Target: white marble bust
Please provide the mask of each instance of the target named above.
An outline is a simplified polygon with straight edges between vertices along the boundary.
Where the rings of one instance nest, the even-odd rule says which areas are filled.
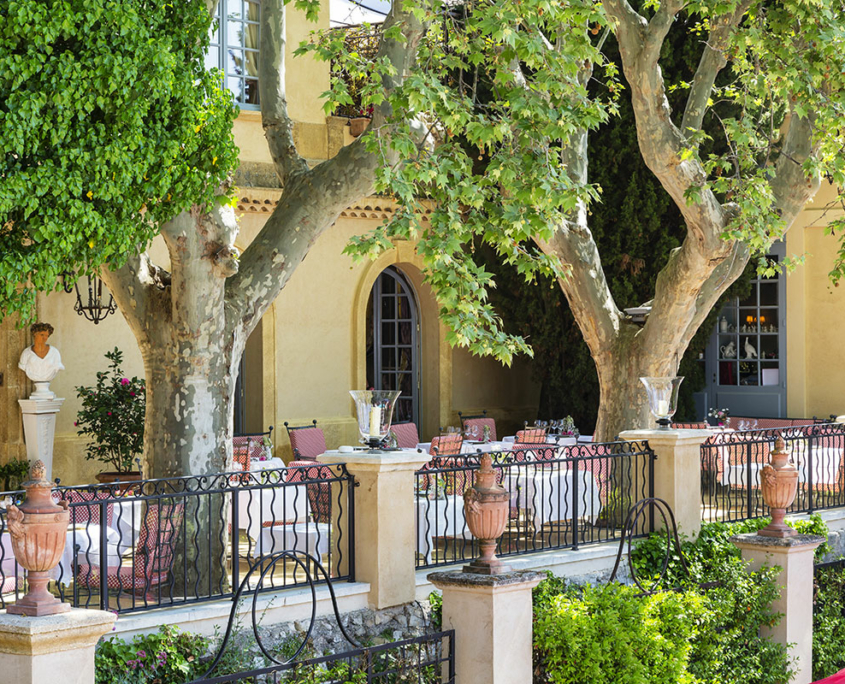
[[[53,346],[47,344],[47,340],[54,330],[48,323],[36,323],[31,328],[33,339],[33,344],[22,352],[18,365],[26,374],[28,378],[36,384],[36,390],[29,398],[34,399],[51,399],[55,396],[49,389],[49,383],[55,378],[59,371],[64,370],[59,351]]]

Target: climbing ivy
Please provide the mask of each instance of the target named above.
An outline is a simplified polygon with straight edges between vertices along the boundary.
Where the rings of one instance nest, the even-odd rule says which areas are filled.
[[[92,272],[107,263],[115,266],[154,236],[157,225],[192,205],[208,205],[238,161],[231,129],[235,111],[230,92],[221,90],[222,74],[204,67],[211,18],[203,2],[190,0],[151,3],[140,0],[11,0],[0,4],[0,284],[0,319],[15,310],[25,319],[34,314],[35,292],[57,290],[63,271]]]

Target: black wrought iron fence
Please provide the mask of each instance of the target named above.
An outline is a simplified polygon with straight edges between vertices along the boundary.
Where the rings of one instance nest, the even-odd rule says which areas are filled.
[[[845,506],[845,426],[837,423],[816,423],[806,425],[772,429],[725,432],[714,435],[701,446],[701,480],[702,518],[706,521],[736,521],[769,515],[762,499],[760,484],[760,473],[769,460],[769,455],[778,436],[783,438],[799,473],[798,493],[788,513],[810,513],[816,510]]]
[[[125,612],[229,598],[249,565],[282,550],[299,551],[321,559],[335,580],[354,579],[354,512],[352,479],[343,466],[316,465],[312,466],[143,481],[129,485],[57,487],[55,497],[69,501],[70,521],[64,554],[55,572],[54,593],[75,606]],[[26,572],[14,559],[5,507],[0,508],[0,608],[18,599],[26,592]],[[261,592],[307,584],[307,578],[295,563],[279,563],[264,580]],[[21,502],[24,492],[0,493],[0,506]]]
[[[534,553],[553,549],[576,548],[583,544],[597,543],[619,538],[629,509],[638,500],[654,496],[654,453],[645,442],[614,442],[560,447],[549,445],[537,445],[515,451],[492,453],[498,481],[510,494],[509,523],[497,546],[497,555],[504,556]],[[473,472],[480,467],[479,454],[435,457],[416,473],[415,509],[417,541],[417,568],[427,568],[454,564],[476,558],[479,552],[478,544],[469,531],[463,513],[463,491],[473,483]],[[646,516],[633,532],[635,536],[645,536],[654,529],[653,516]]]

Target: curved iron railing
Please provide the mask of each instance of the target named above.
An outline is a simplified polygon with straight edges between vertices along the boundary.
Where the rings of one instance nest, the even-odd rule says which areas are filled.
[[[559,447],[551,444],[533,445],[529,448],[492,454],[499,482],[510,494],[509,523],[497,546],[497,556],[507,556],[535,553],[552,549],[576,549],[581,545],[618,539],[629,508],[636,500],[653,495],[655,453],[644,442],[610,442]],[[417,541],[417,569],[444,566],[471,560],[479,554],[477,541],[472,537],[464,519],[462,493],[473,481],[473,474],[480,466],[479,453],[435,457],[416,473],[415,509]],[[654,528],[650,517],[640,523],[636,536],[644,536]]]
[[[65,553],[55,573],[55,594],[76,606],[128,612],[228,598],[241,583],[244,567],[282,551],[302,551],[322,558],[332,578],[351,581],[354,577],[354,481],[343,465],[317,465],[300,467],[145,480],[135,483],[57,487],[55,497],[69,501],[70,520]],[[0,508],[0,608],[25,594],[26,573],[15,561],[6,527],[6,508]],[[310,580],[292,560],[274,565],[274,572],[264,577],[262,592],[309,584]],[[22,500],[23,492],[0,493],[11,502]]]
[[[799,488],[789,513],[811,513],[815,510],[845,506],[845,425],[834,423],[815,423],[802,426],[718,433],[709,438],[701,447],[701,486],[702,518],[706,521],[736,521],[769,515],[763,502],[759,482],[760,471],[767,464],[777,436],[783,438],[799,473]]]

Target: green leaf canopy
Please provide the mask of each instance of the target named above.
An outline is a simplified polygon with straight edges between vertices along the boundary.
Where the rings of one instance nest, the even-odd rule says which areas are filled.
[[[55,291],[62,271],[93,272],[107,263],[113,266],[153,238],[159,225],[191,205],[208,205],[238,159],[230,127],[236,112],[229,93],[220,89],[221,73],[204,68],[211,17],[201,0],[177,0],[165,3],[136,0],[11,0],[0,7],[0,279],[0,318],[14,311],[26,318],[33,316],[36,291]]]

